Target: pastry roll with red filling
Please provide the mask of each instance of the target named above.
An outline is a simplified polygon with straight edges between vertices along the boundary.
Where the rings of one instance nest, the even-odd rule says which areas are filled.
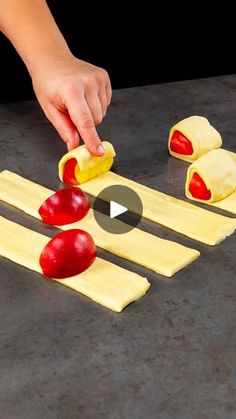
[[[217,203],[215,205],[231,212],[236,211],[236,163],[231,157],[228,152],[222,149],[213,150],[201,157],[189,166],[187,173],[187,177],[185,187],[185,192],[187,197],[193,200],[212,204]],[[222,201],[228,202],[228,205],[221,206],[217,204]]]
[[[168,145],[169,153],[174,157],[190,162],[194,161],[211,150],[217,149],[221,147],[222,143],[221,135],[219,133],[209,122],[205,117],[197,116],[192,116],[182,120],[173,126],[170,131]]]
[[[59,177],[61,181],[67,184],[74,185],[82,184],[107,171],[111,168],[116,154],[112,144],[106,141],[103,141],[104,155],[100,157],[94,156],[90,154],[85,145],[80,146],[76,148],[64,155],[61,159],[59,163]]]

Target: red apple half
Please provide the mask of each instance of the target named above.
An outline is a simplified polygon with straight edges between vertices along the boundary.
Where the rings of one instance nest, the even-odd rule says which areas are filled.
[[[64,168],[63,181],[65,184],[72,185],[78,185],[78,182],[75,177],[75,169],[77,164],[77,160],[75,158],[71,158],[73,159],[68,160],[65,165]]]
[[[203,200],[209,200],[211,197],[211,193],[209,189],[207,189],[207,187],[205,183],[198,173],[193,173],[193,174],[189,184],[189,190],[192,196],[195,198]]]
[[[83,230],[77,229],[71,229],[60,233],[50,240],[44,248],[40,256],[39,262],[45,276],[49,278],[61,279],[74,276],[84,271],[94,262],[96,255],[96,246],[90,234]]]
[[[183,134],[178,131],[174,131],[170,141],[170,148],[173,152],[184,155],[192,155],[193,153],[193,148],[191,143]]]
[[[43,222],[47,224],[54,225],[63,225],[72,223],[80,220],[86,215],[89,210],[90,206],[88,198],[85,194],[81,189],[72,187],[67,187],[69,188],[62,189],[58,191],[48,198],[41,206],[38,211],[40,215]]]

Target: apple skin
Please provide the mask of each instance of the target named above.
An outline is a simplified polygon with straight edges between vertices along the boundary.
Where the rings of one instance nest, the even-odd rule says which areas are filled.
[[[96,246],[93,239],[90,234],[83,230],[77,229],[73,229],[61,232],[49,241],[42,251],[39,260],[40,265],[45,276],[49,278],[61,279],[71,277],[79,274],[89,268],[89,267],[94,261],[96,257]]]
[[[203,200],[208,200],[211,198],[211,194],[210,190],[208,190],[205,183],[198,173],[193,173],[192,177],[189,184],[189,190],[192,196],[195,198]]]
[[[42,220],[45,224],[54,225],[58,226],[68,224],[81,220],[88,212],[90,207],[89,201],[86,195],[80,188],[76,187],[70,187],[63,189],[59,190],[56,192],[46,200],[44,202],[41,206],[38,211],[40,215]]]
[[[183,134],[178,131],[174,131],[174,132],[171,138],[170,144],[170,148],[173,152],[184,155],[192,155],[193,153],[193,148],[191,143]]]
[[[64,169],[63,180],[64,183],[70,185],[78,185],[78,182],[75,177],[75,170],[77,163],[77,161],[74,157],[66,162]]]

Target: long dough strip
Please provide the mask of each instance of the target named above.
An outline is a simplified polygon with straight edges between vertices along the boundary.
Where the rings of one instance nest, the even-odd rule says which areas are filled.
[[[74,290],[83,294],[98,303],[116,312],[121,312],[125,306],[143,296],[147,291],[150,285],[146,278],[122,268],[114,264],[97,257],[93,264],[87,270],[76,276],[56,281]],[[39,264],[39,257],[43,248],[48,243],[49,238],[2,217],[0,217],[0,255],[32,270],[42,274],[41,268]]]
[[[214,245],[218,243],[226,237],[233,233],[236,227],[236,221],[207,211],[165,194],[115,174],[109,171],[105,172],[104,166],[104,173],[80,185],[84,191],[96,197],[104,189],[110,186],[121,185],[126,186],[132,189],[138,194],[142,201],[143,207],[143,216],[148,219],[163,225],[194,239],[210,245]],[[198,117],[190,117],[176,125],[184,128],[183,133],[186,134],[185,130],[195,135],[194,156],[203,153],[213,147],[220,147],[221,143],[221,139],[220,135],[209,123],[206,118]],[[73,156],[77,161],[77,165],[78,169],[87,164],[87,159],[84,163],[84,158],[85,146],[80,146],[73,150]],[[64,166],[71,158],[70,153],[66,153],[59,162],[59,177],[63,182],[64,174]],[[128,209],[136,214],[136,208],[130,208]],[[94,162],[94,157],[90,154],[91,164]],[[202,136],[202,128],[204,128],[204,136]],[[75,179],[77,177],[75,167]],[[96,170],[96,163],[94,168]]]
[[[81,185],[81,189],[95,197],[104,189],[109,186],[120,185],[127,186],[137,193],[141,199],[143,204],[143,217],[167,227],[189,237],[209,245],[215,245],[234,232],[236,228],[236,220],[220,215],[198,207],[186,202],[145,186],[133,181],[120,176],[110,171],[107,172]],[[129,210],[135,213],[136,208],[129,208]]]
[[[137,263],[165,276],[170,277],[178,271],[196,259],[200,254],[197,250],[191,249],[174,242],[162,239],[138,229],[134,229],[125,234],[114,235],[105,231],[99,226],[94,218],[93,212],[91,209],[87,216],[79,222],[59,227],[64,230],[72,228],[81,228],[89,232],[93,237],[98,246],[112,253]],[[38,209],[41,205],[43,201],[53,194],[53,191],[26,179],[14,173],[7,171],[0,172],[0,199],[22,210],[33,217],[39,218]],[[122,224],[118,219],[113,221]]]
[[[208,203],[207,201],[207,204],[213,207],[215,207],[231,213],[235,215],[236,215],[236,191],[235,191],[227,197],[215,203]]]

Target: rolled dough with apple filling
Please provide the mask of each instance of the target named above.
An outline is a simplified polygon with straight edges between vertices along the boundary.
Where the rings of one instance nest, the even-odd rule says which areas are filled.
[[[139,195],[143,205],[143,217],[167,227],[189,237],[209,245],[215,245],[234,232],[236,225],[236,221],[197,207],[181,200],[145,186],[116,174],[110,171],[106,172],[78,186],[87,193],[95,197],[97,197],[101,191],[110,186],[120,185],[129,187]],[[59,162],[59,178],[63,181],[64,168],[63,164],[71,159],[68,152]],[[73,154],[77,161],[81,163],[81,157],[83,154],[83,145],[73,150]],[[132,213],[136,213],[136,207],[128,208]],[[90,156],[93,161],[93,156]]]
[[[188,162],[192,162],[196,160],[210,151],[215,149],[219,149],[222,145],[222,139],[220,134],[209,122],[207,118],[200,116],[194,115],[196,116],[191,116],[180,121],[171,128],[169,135],[168,148],[170,155],[177,158]],[[175,131],[179,132],[183,135],[189,140],[192,145],[193,149],[193,153],[189,155],[180,154],[173,151],[170,146],[172,136]],[[225,150],[231,157],[236,163],[236,153],[226,150]]]
[[[220,148],[222,144],[222,139],[220,134],[209,122],[206,117],[198,116],[191,116],[180,121],[172,127],[169,134],[169,138],[168,145],[169,153],[174,157],[190,162],[194,161],[209,151],[215,149]],[[192,155],[185,155],[177,153],[171,150],[170,144],[172,136],[175,131],[179,132],[183,135],[191,142],[193,149]]]
[[[88,297],[94,301],[116,312],[120,312],[130,303],[142,297],[147,291],[150,285],[147,279],[107,261],[101,259],[97,257],[92,265],[85,271],[75,276],[66,279],[54,280]],[[41,274],[43,274],[39,262],[40,255],[44,247],[51,238],[40,234],[2,217],[0,217],[0,234],[1,238],[0,245],[0,255],[10,260]]]
[[[88,214],[81,220],[75,223],[58,227],[64,230],[75,228],[80,228],[89,232],[94,239],[96,245],[114,254],[146,267],[156,272],[169,277],[173,276],[175,273],[189,264],[199,257],[200,253],[196,250],[181,245],[172,241],[162,239],[150,234],[136,228],[124,234],[119,235],[108,233],[99,226],[94,218],[93,211],[90,209]],[[32,216],[40,219],[38,209],[45,200],[55,192],[26,179],[12,172],[6,171],[0,172],[0,199],[9,204],[14,206]],[[118,224],[123,224],[121,221],[113,219]]]
[[[60,161],[60,174],[63,178],[65,164],[72,159],[76,159],[77,163],[74,175],[77,180],[79,184],[83,183],[109,170],[113,164],[114,158],[116,154],[112,144],[107,141],[103,141],[102,143],[104,150],[104,155],[100,157],[94,156],[90,154],[85,145],[80,146],[80,154],[77,153],[77,148],[71,151],[64,155]]]
[[[236,219],[229,218],[198,207],[186,202],[135,182],[120,176],[109,171],[79,186],[86,192],[96,197],[104,189],[109,186],[120,185],[127,186],[138,194],[143,203],[143,217],[160,224],[191,238],[209,245],[216,245],[235,231],[236,227]],[[136,207],[128,209],[135,213]]]
[[[190,199],[207,204],[224,210],[236,214],[236,163],[226,151],[222,149],[210,151],[190,165],[187,171],[187,175],[185,189],[186,196]],[[204,200],[193,197],[189,189],[190,182],[194,173],[198,174],[204,182],[207,188],[211,193],[211,198],[208,200]]]

